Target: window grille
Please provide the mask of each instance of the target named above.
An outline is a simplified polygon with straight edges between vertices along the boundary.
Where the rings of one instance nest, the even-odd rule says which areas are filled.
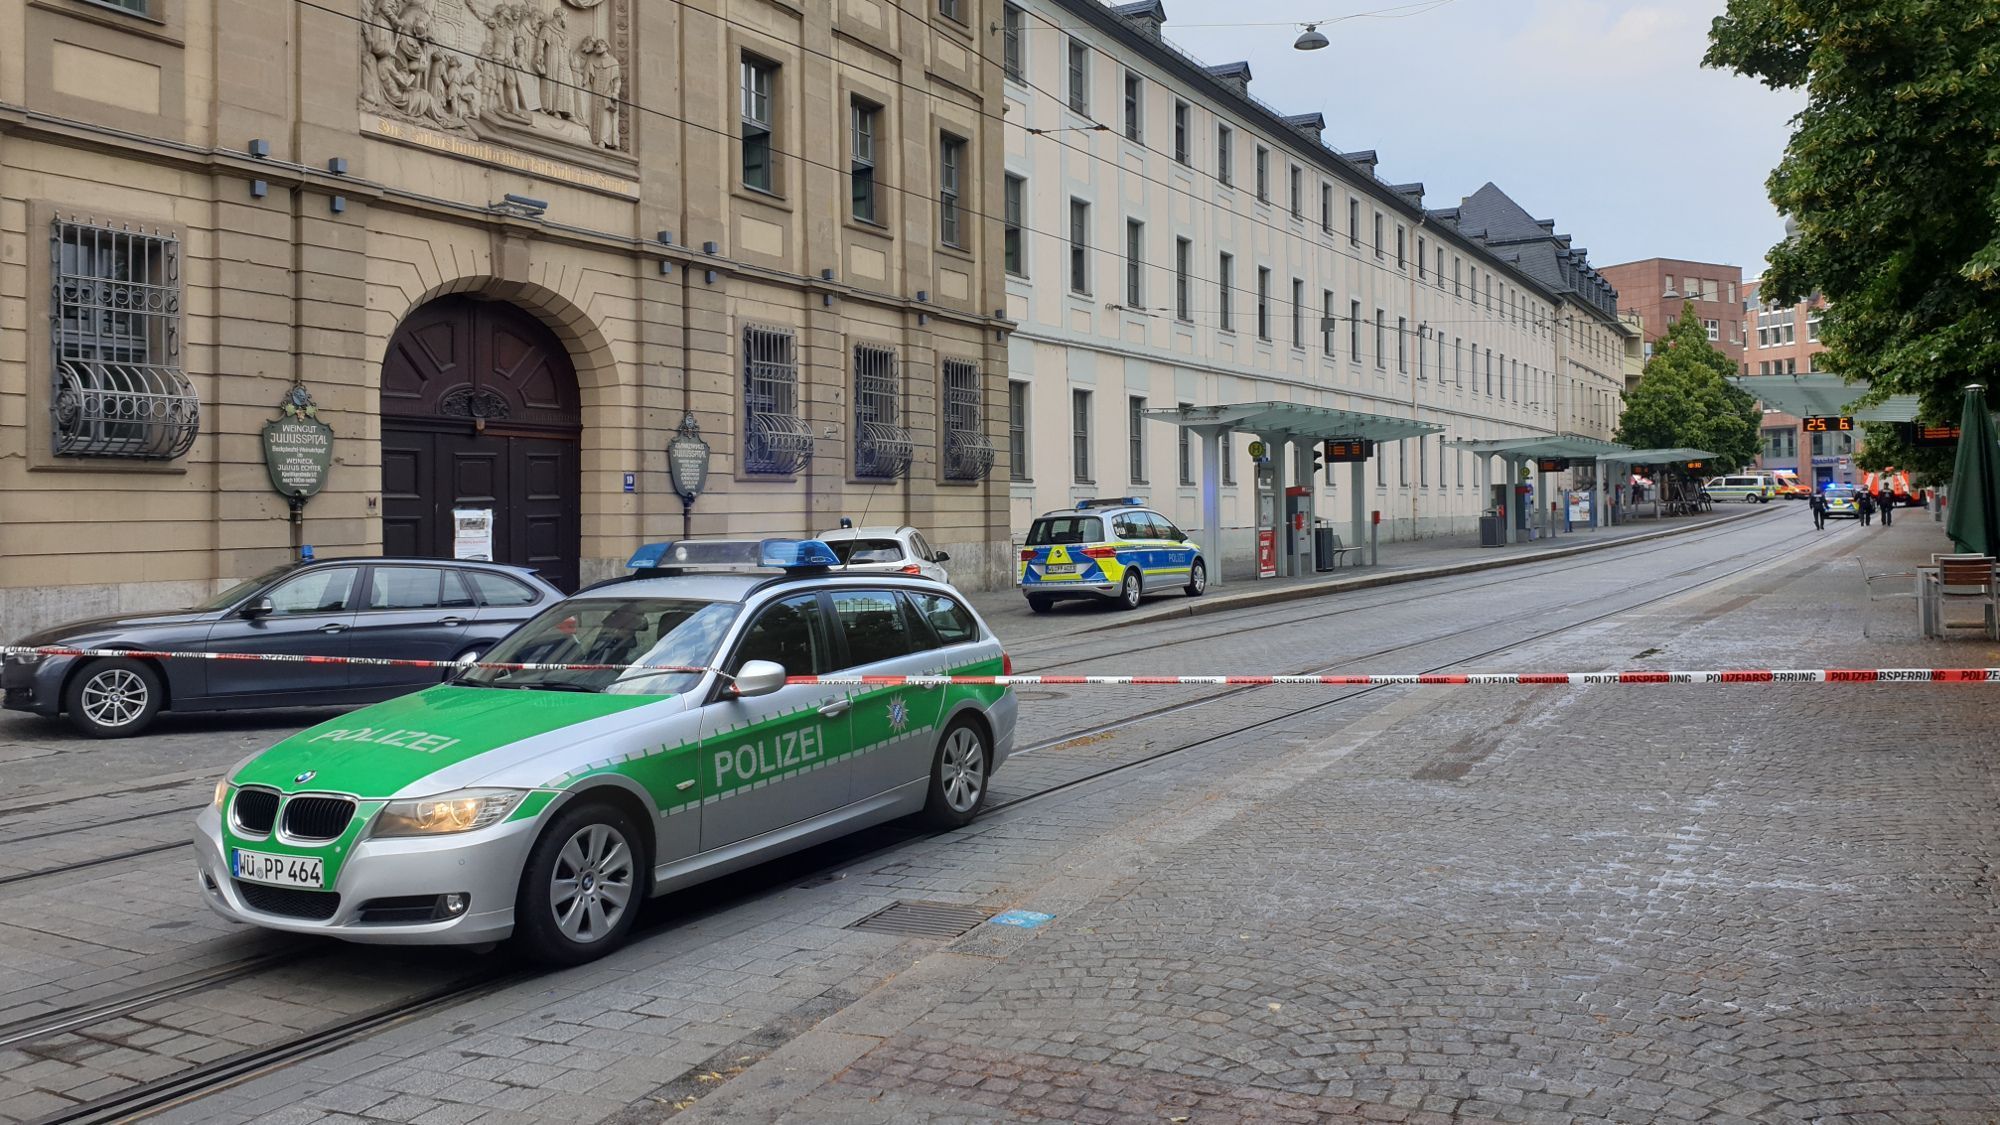
[[[970,481],[983,479],[991,472],[996,452],[984,429],[981,408],[981,382],[979,364],[970,360],[946,358],[942,363],[944,391],[945,452],[944,479]]]
[[[855,473],[862,477],[895,478],[907,474],[913,458],[914,443],[907,429],[899,424],[899,391],[896,352],[891,348],[862,344],[854,348]]]
[[[791,331],[747,325],[743,331],[746,423],[744,449],[745,470],[750,473],[793,474],[805,467],[814,449],[811,429],[800,416],[795,340]]]
[[[56,217],[51,230],[51,334],[53,359],[52,448],[56,455],[171,460],[186,454],[199,431],[199,400],[180,366],[180,247],[177,239],[164,233]]]

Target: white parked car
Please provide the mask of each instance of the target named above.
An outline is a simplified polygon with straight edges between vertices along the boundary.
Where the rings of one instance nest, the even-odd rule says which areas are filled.
[[[816,539],[827,544],[841,560],[841,569],[851,572],[898,572],[925,577],[938,582],[948,582],[947,572],[941,564],[950,560],[947,553],[935,551],[919,531],[907,525],[898,527],[881,526],[837,529],[821,532]]]

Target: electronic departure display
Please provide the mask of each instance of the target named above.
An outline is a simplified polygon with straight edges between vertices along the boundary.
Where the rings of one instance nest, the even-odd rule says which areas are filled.
[[[1543,457],[1537,460],[1538,471],[1544,473],[1566,471],[1570,466],[1570,459],[1564,458]]]
[[[1910,425],[1909,430],[1909,438],[1912,445],[1919,447],[1949,447],[1957,444],[1961,436],[1961,428],[1957,426],[1936,426]]]
[[[1326,463],[1350,463],[1367,461],[1373,453],[1374,442],[1366,439],[1329,439],[1324,442],[1323,451]]]
[[[1808,416],[1803,419],[1804,431],[1821,433],[1853,431],[1854,426],[1853,418],[1848,416]]]

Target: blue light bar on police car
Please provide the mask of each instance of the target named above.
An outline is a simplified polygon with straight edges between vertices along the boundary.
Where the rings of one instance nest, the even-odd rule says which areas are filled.
[[[721,539],[666,541],[642,546],[628,559],[627,568],[635,570],[707,569],[714,570],[819,568],[839,565],[838,556],[825,543],[815,540],[768,538],[764,539]]]

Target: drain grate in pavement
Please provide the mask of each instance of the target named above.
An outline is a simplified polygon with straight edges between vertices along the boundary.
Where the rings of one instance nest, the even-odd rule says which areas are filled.
[[[900,901],[850,924],[847,928],[875,932],[943,938],[959,937],[987,920],[992,913],[979,907],[953,904]]]

